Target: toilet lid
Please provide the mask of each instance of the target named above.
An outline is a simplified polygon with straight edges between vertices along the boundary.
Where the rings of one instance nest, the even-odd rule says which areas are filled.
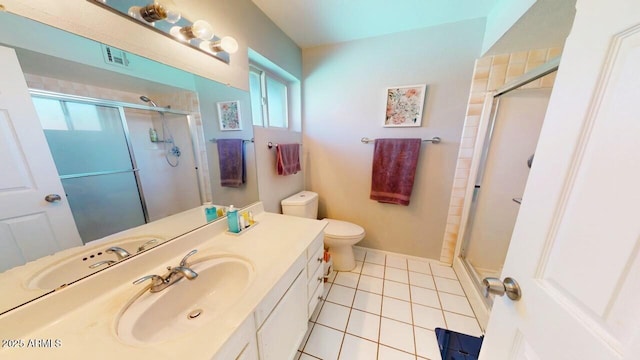
[[[347,239],[363,237],[366,231],[360,226],[349,222],[331,219],[325,219],[329,224],[325,227],[324,232],[325,236],[338,239]]]

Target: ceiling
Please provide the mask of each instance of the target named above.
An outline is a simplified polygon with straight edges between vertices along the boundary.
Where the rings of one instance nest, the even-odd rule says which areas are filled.
[[[371,37],[476,18],[486,17],[498,0],[314,0],[252,0],[261,10],[301,48],[305,48]]]

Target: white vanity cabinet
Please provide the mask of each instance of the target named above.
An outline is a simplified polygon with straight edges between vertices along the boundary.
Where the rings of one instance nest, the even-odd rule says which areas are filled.
[[[303,339],[308,327],[308,320],[318,301],[318,297],[322,294],[323,272],[323,236],[321,232],[314,240],[284,276],[274,287],[257,308],[255,312],[257,346],[260,360],[281,360],[292,359],[296,356],[298,347]]]
[[[260,360],[280,360],[293,359],[302,340],[307,330],[307,287],[306,277],[304,273],[305,265],[307,261],[306,254],[302,254],[293,265],[274,287],[257,308],[254,314],[257,328],[256,336]]]

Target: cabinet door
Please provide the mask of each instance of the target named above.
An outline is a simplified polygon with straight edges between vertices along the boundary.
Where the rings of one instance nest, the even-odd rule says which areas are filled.
[[[255,328],[253,316],[249,316],[238,328],[235,332],[216,353],[211,360],[229,360],[233,359],[238,360],[258,360],[255,333]]]
[[[305,335],[307,328],[307,287],[306,276],[301,272],[271,313],[257,333],[257,338],[260,360],[280,360],[293,359],[296,354],[298,347]]]
[[[255,342],[254,342],[247,344],[247,345],[243,350],[241,353],[235,360],[258,360],[258,356],[257,351],[255,346]]]

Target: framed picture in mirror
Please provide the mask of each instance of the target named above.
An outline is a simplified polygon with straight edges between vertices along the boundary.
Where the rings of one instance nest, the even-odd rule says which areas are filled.
[[[240,114],[240,105],[238,100],[234,101],[226,101],[217,103],[218,114],[220,130],[223,131],[227,131],[242,130]]]

